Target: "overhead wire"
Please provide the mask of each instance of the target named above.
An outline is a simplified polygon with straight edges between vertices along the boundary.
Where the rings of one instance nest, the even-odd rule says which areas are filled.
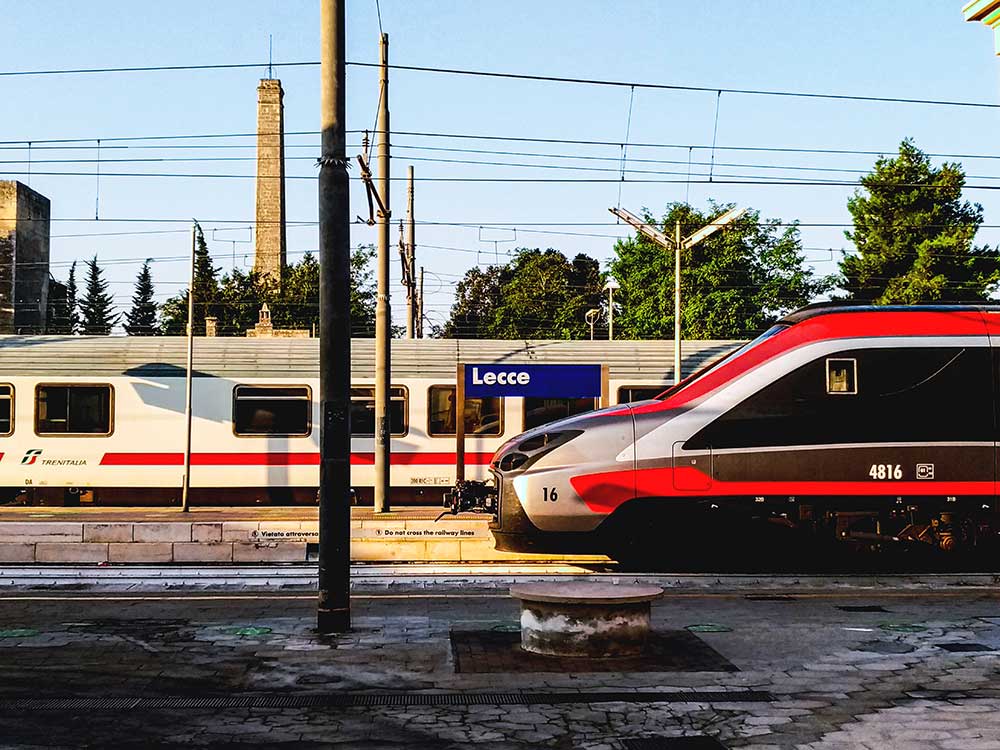
[[[711,151],[713,144],[693,144],[650,142],[628,142],[604,140],[460,133],[421,131],[393,131],[393,137],[437,138],[568,145],[643,148],[686,150],[692,149]],[[199,139],[256,138],[259,133],[244,133],[185,134],[141,136],[101,136],[102,149],[146,149],[150,148],[217,149],[230,148],[253,149],[256,144],[211,144],[197,145],[183,144],[108,146],[109,142],[126,142]],[[879,150],[820,147],[778,147],[774,146],[716,145],[716,151],[735,151],[834,155],[883,156],[894,153],[899,146]],[[33,149],[66,150],[85,150],[95,148],[96,137],[36,139],[30,141]],[[975,159],[1000,160],[1000,154],[925,152],[928,157],[948,159]],[[29,139],[0,141],[0,149],[26,149]],[[319,136],[319,131],[285,131],[284,136]],[[286,148],[318,148],[318,144],[286,144]],[[394,148],[418,148],[410,144],[394,144]],[[362,134],[367,130],[346,130],[347,134]],[[76,146],[50,144],[81,144]],[[504,153],[499,151],[486,151],[486,153]],[[517,152],[512,155],[532,155]],[[434,147],[419,146],[428,150]]]
[[[813,92],[772,89],[749,89],[590,78],[508,72],[446,67],[390,64],[389,70],[538,82],[611,87],[632,87],[642,89],[669,91],[737,94],[741,95],[882,103],[993,109],[1000,109],[999,103],[971,101]],[[256,63],[232,63],[132,66],[23,70],[0,71],[0,77],[12,77],[128,73],[224,70],[276,67],[319,67],[320,60]],[[346,61],[347,67],[372,68],[382,67],[380,62]]]

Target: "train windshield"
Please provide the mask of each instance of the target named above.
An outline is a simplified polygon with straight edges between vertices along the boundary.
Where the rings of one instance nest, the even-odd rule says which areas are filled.
[[[680,382],[657,396],[657,400],[665,400],[673,396],[720,365],[744,354],[765,340],[788,328],[789,324],[776,324],[754,339],[739,348],[703,367],[693,373]]]

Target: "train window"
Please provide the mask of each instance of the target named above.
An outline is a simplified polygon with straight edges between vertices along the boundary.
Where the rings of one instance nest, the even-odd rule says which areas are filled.
[[[552,398],[524,397],[524,429],[528,430],[556,420],[593,410],[597,407],[597,399],[591,398]]]
[[[841,394],[854,395],[858,394],[857,373],[857,362],[853,359],[826,359],[826,381],[828,394]]]
[[[351,432],[353,436],[368,437],[374,437],[375,431],[375,387],[352,387],[350,391],[351,397]],[[407,410],[407,390],[403,387],[393,385],[390,389],[390,426],[391,436],[398,437],[405,436],[408,429]]]
[[[311,431],[312,398],[308,386],[257,386],[239,385],[234,388],[233,421],[234,434],[238,436],[308,436]]]
[[[501,435],[503,431],[503,399],[499,397],[483,397],[479,398],[466,398],[463,411],[465,435]],[[428,420],[428,435],[433,436],[452,436],[456,434],[455,406],[455,386],[430,386],[428,394],[429,407]]]
[[[12,434],[13,430],[13,402],[14,390],[12,385],[0,385],[0,436],[8,436]]]
[[[830,359],[823,358],[805,365],[770,384],[709,424],[686,443],[685,448],[738,448],[742,447],[899,442],[991,441],[993,437],[993,390],[989,348],[880,348],[844,351]],[[847,375],[828,382],[830,364],[854,360]],[[857,390],[854,399],[831,397],[829,385]],[[834,391],[835,396],[849,391]]]
[[[109,385],[37,385],[36,393],[35,430],[38,435],[110,435],[113,430],[113,388]]]
[[[660,386],[623,386],[618,388],[617,393],[617,403],[621,404],[653,399],[660,394],[667,390],[668,386],[664,385]]]

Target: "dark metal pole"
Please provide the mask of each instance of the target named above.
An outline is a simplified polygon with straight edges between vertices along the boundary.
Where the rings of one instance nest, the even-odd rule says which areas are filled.
[[[323,633],[344,632],[350,630],[350,433],[349,410],[350,366],[350,256],[349,189],[346,154],[345,115],[345,0],[321,0],[321,150],[319,179],[320,329],[320,431],[319,562],[318,630]]]

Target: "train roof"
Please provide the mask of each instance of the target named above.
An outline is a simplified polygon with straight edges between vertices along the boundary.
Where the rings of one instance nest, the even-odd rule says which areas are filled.
[[[847,301],[825,301],[810,304],[791,312],[779,321],[779,324],[786,324],[790,325],[823,315],[853,313],[873,313],[904,312],[915,313],[938,312],[968,312],[973,310],[977,311],[999,313],[1000,309],[1000,304],[994,303],[953,303],[910,305],[861,305]]]
[[[425,377],[453,381],[458,363],[556,364],[561,363],[608,364],[611,379],[649,381],[669,385],[672,381],[673,341],[503,340],[428,339],[415,340],[393,339],[392,344],[393,378]],[[103,377],[130,375],[141,377],[183,377],[186,365],[186,338],[178,337],[52,336],[0,336],[0,376]],[[319,339],[196,337],[194,344],[194,370],[197,377],[225,377],[286,378],[290,375],[318,379]],[[741,347],[744,341],[682,341],[685,371],[692,371]],[[374,381],[374,339],[352,339],[351,375],[353,382]]]

